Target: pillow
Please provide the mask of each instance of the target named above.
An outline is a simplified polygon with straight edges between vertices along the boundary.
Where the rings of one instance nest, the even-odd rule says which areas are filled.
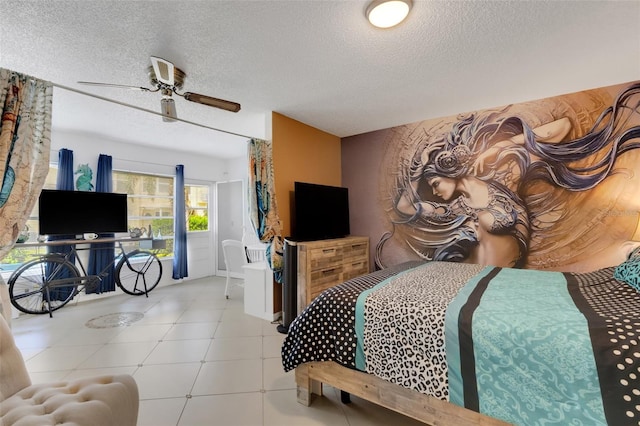
[[[628,260],[640,257],[640,246],[639,246],[632,250],[628,256]]]
[[[630,254],[629,259],[616,267],[614,273],[614,278],[626,283],[638,291],[640,291],[640,255],[639,257],[640,250],[637,248]]]

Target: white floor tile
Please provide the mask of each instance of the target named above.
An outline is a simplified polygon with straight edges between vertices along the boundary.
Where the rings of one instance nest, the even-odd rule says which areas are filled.
[[[262,411],[262,394],[258,392],[247,393],[207,396],[195,396],[188,400],[178,426],[251,426],[262,425],[263,414]]]
[[[265,358],[263,361],[263,382],[265,390],[275,390],[294,389],[296,388],[295,379],[295,375],[293,371],[288,372],[284,372],[281,360],[280,358]]]
[[[206,362],[199,373],[192,392],[193,396],[200,395],[225,394],[230,393],[257,392],[262,389],[262,360],[257,359],[255,360],[243,360],[221,361]]]
[[[118,328],[114,328],[94,329],[85,327],[79,329],[73,333],[68,334],[63,338],[53,343],[55,345],[74,345],[99,344],[104,344],[108,342],[122,331]]]
[[[225,321],[221,322],[216,331],[214,336],[215,338],[249,336],[262,336],[262,320],[252,317],[247,316],[239,319]]]
[[[200,339],[208,339],[213,338],[215,332],[219,324],[218,322],[195,322],[193,323],[180,323],[173,325],[166,335],[165,335],[163,340],[177,340]]]
[[[214,310],[210,308],[204,307],[199,307],[201,308],[191,309],[185,312],[181,315],[177,321],[179,323],[209,322],[218,322],[221,318],[224,310]]]
[[[111,343],[103,346],[99,349],[78,367],[81,368],[94,368],[105,367],[128,366],[136,366],[143,363],[143,362],[159,342],[153,341],[147,342]]]
[[[33,357],[26,361],[27,368],[29,372],[39,372],[61,370],[69,370],[77,368],[86,360],[97,353],[105,345],[88,345],[84,346],[59,346],[47,348]]]
[[[281,358],[281,349],[286,335],[280,334],[276,335],[267,335],[263,337],[263,343],[262,341],[263,349],[263,356],[266,358]]]
[[[138,385],[141,400],[150,399],[184,397],[189,394],[200,369],[202,363],[190,363],[186,364],[150,365],[145,365],[136,370],[133,376]]]
[[[262,336],[248,336],[246,337],[225,337],[213,339],[205,358],[206,361],[237,360],[244,359],[260,359],[262,356]]]
[[[262,334],[265,336],[269,336],[274,335],[283,336],[283,339],[285,335],[280,333],[277,329],[278,325],[282,323],[279,319],[278,321],[264,321],[262,326],[263,330]]]
[[[77,328],[66,324],[61,324],[58,326],[45,327],[41,326],[37,327],[21,328],[22,322],[17,322],[24,317],[19,317],[13,321],[19,325],[13,326],[12,331],[17,345],[22,349],[42,349],[55,344],[66,337],[72,334],[72,330]],[[49,318],[31,316],[34,320],[30,322],[33,323],[40,319],[45,321],[50,319]]]
[[[110,341],[110,343],[126,343],[130,342],[157,341],[162,340],[169,330],[171,329],[172,325],[168,324],[135,324],[121,328],[120,333],[113,337]]]
[[[181,415],[187,400],[184,396],[179,398],[153,399],[140,401],[138,421],[136,426],[176,426]]]
[[[211,340],[209,339],[197,339],[199,340],[165,341],[159,342],[148,357],[144,361],[144,365],[153,364],[167,364],[185,362],[198,362],[203,361]]]

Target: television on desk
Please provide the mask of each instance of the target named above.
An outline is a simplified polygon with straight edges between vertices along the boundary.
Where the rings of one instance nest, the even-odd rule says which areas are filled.
[[[292,220],[292,239],[296,241],[308,241],[348,237],[350,230],[348,192],[347,188],[302,182],[294,182],[294,198]]]
[[[41,192],[38,203],[39,213],[39,234],[44,235],[81,235],[85,233],[115,233],[128,231],[127,216],[127,194],[80,191],[45,190]]]

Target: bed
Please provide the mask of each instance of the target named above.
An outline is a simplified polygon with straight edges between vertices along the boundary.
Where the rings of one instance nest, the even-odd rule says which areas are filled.
[[[295,370],[299,402],[309,405],[313,393],[322,394],[322,382],[429,424],[542,424],[549,425],[640,424],[640,293],[631,285],[634,281],[620,275],[624,265],[581,274],[525,270],[443,262],[408,262],[350,280],[321,294],[292,322],[282,347],[282,360],[285,371]]]

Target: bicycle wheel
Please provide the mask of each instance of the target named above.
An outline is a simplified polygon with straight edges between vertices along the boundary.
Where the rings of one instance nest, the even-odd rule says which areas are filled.
[[[61,308],[74,298],[78,291],[80,273],[75,266],[60,256],[48,256],[41,259],[29,261],[16,270],[9,280],[9,291],[11,303],[20,311],[31,314],[47,314]]]
[[[116,267],[115,274],[115,279],[116,283],[125,293],[138,296],[150,292],[156,287],[160,280],[162,273],[162,267],[161,263],[155,254],[142,250],[134,250],[121,258]]]

